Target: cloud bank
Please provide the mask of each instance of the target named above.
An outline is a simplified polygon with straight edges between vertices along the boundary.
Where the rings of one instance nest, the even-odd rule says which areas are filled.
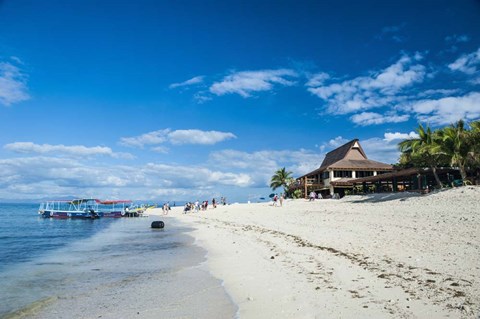
[[[115,158],[123,158],[132,159],[133,155],[126,153],[119,153],[113,152],[111,148],[99,146],[92,147],[88,147],[81,145],[67,146],[63,145],[37,144],[30,142],[16,142],[4,145],[4,149],[17,153],[24,154],[34,153],[37,154],[42,154],[63,155],[84,157],[95,156],[107,156]]]
[[[391,105],[400,101],[402,99],[398,95],[402,90],[418,83],[422,82],[426,74],[426,67],[417,63],[422,57],[419,53],[412,57],[405,55],[400,58],[397,62],[380,71],[372,72],[370,75],[357,77],[352,79],[308,88],[308,91],[323,100],[326,104],[327,113],[341,114],[345,114],[387,106]]]

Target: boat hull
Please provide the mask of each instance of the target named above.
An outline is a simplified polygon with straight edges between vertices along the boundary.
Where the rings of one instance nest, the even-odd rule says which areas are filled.
[[[121,211],[105,212],[93,212],[95,213],[87,212],[74,212],[56,211],[52,211],[46,210],[40,213],[42,217],[46,218],[67,219],[71,218],[72,219],[86,219],[109,218],[119,218],[123,217],[122,213]]]

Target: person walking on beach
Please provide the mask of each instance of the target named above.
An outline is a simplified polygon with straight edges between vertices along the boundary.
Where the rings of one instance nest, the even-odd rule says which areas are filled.
[[[197,199],[194,205],[194,212],[197,213],[198,213],[200,208],[199,206],[199,202]]]
[[[214,197],[212,200],[212,204],[213,208],[216,208],[216,201]]]
[[[277,205],[278,196],[276,193],[273,198],[273,206],[276,207]]]
[[[313,191],[312,191],[309,196],[309,201],[314,201],[316,197],[316,193]]]
[[[283,205],[284,197],[283,192],[280,196],[279,203],[280,203],[280,207],[284,206]]]

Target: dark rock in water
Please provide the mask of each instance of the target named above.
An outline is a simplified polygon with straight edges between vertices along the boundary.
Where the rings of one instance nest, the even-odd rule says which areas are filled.
[[[153,221],[151,225],[151,228],[164,228],[164,222],[162,221]]]

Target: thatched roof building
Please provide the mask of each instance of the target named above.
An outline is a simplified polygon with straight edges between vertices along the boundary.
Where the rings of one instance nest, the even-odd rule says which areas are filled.
[[[344,186],[340,183],[336,185],[335,182],[339,182],[343,180],[349,180],[367,177],[389,172],[394,169],[391,165],[368,159],[363,149],[360,144],[358,139],[355,139],[333,150],[326,154],[325,158],[319,168],[311,172],[297,178],[298,185],[304,190],[305,196],[311,191],[319,192],[326,196],[336,193],[343,197],[345,187],[350,188],[353,186],[350,182],[349,186]]]

